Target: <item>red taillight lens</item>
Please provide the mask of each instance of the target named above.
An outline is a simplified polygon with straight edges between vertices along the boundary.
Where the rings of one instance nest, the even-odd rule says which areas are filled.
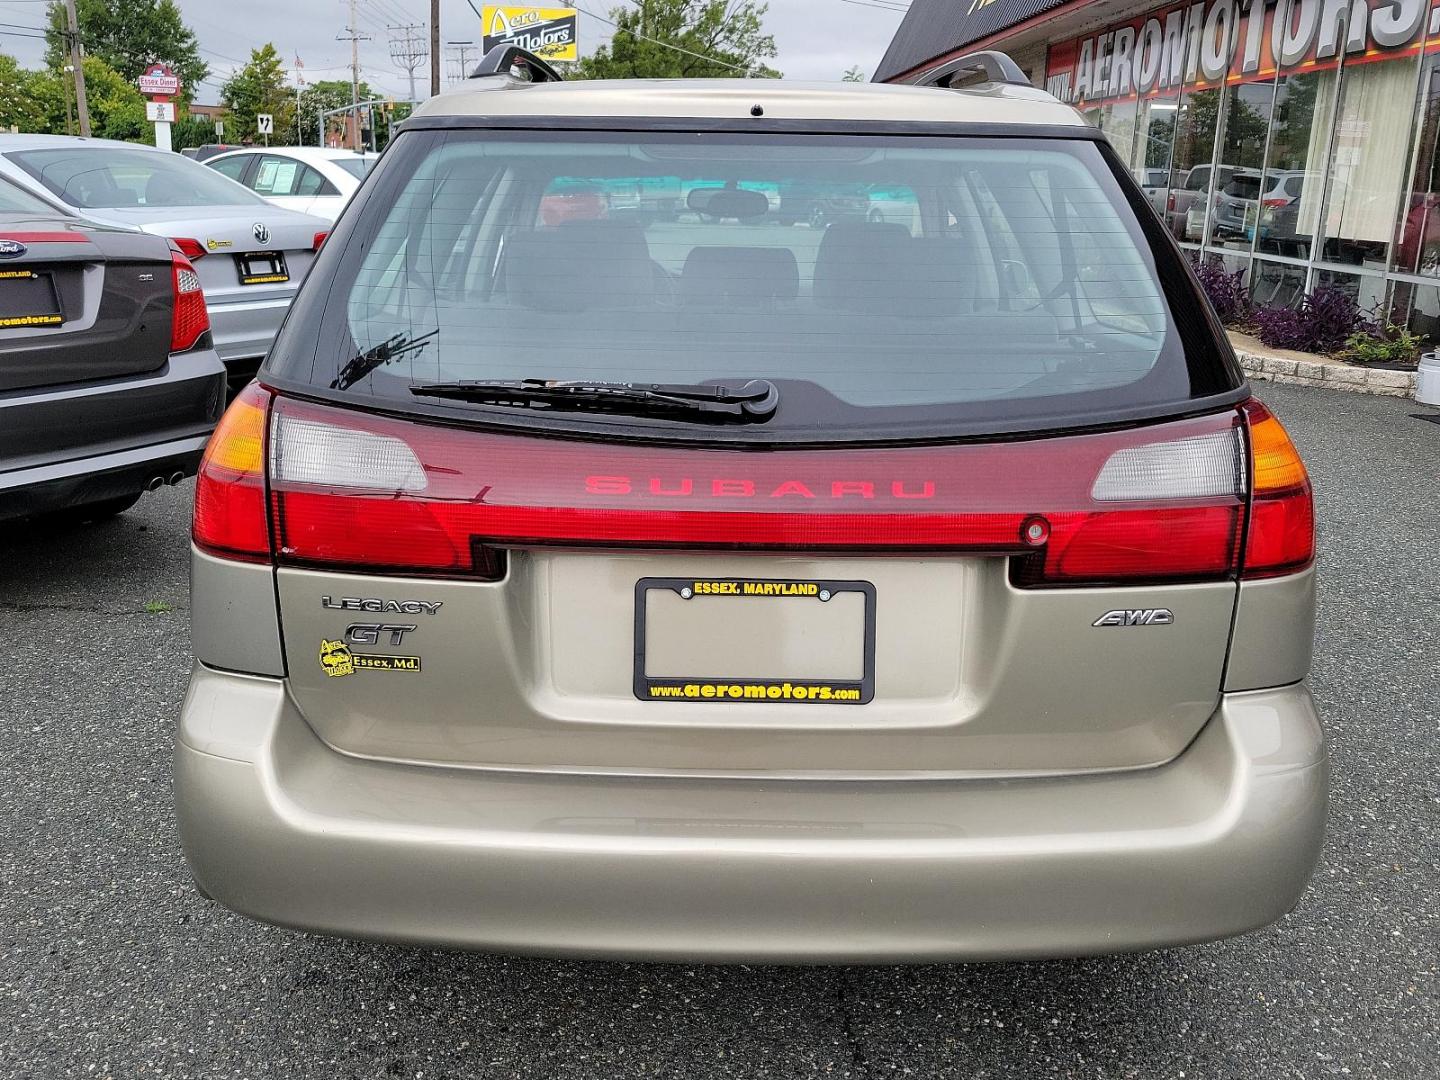
[[[1167,211],[1173,212],[1176,207],[1176,199],[1173,192],[1167,196]]]
[[[1266,208],[1274,209],[1286,206],[1290,200],[1285,197],[1269,197],[1261,200],[1261,205]]]
[[[193,262],[203,258],[207,253],[207,248],[194,238],[171,238],[171,245]]]
[[[1252,399],[1241,406],[1247,422],[1250,454],[1252,501],[1245,548],[1243,577],[1262,578],[1297,572],[1313,563],[1315,551],[1313,497],[1306,469],[1285,429],[1263,404]]]
[[[172,328],[170,351],[174,353],[188,351],[210,327],[205,298],[198,273],[187,257],[181,251],[171,250],[173,301]]]
[[[315,232],[312,241],[312,250],[318,253],[328,237],[328,231]]]
[[[588,443],[490,434],[324,407],[280,398],[274,402],[269,481],[277,559],[286,564],[471,577],[494,565],[485,555],[494,547],[529,545],[834,551],[967,552],[1013,555],[1017,585],[1223,579],[1235,575],[1246,500],[1242,441],[1235,412],[1124,432],[936,448],[755,453]]]
[[[231,404],[210,439],[198,471],[192,533],[195,544],[207,552],[224,558],[266,562],[271,557],[265,500],[265,460],[268,412],[272,395],[256,383],[249,384]]]

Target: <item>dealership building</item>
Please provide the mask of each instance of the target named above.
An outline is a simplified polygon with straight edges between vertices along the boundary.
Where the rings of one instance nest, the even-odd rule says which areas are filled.
[[[914,0],[875,76],[876,81],[912,82],[969,51],[992,48],[1010,54],[1033,82],[1073,105],[1106,134],[1181,244],[1244,271],[1258,303],[1291,303],[1320,285],[1337,286],[1431,340],[1440,340],[1440,0],[1206,0],[1158,5],[1144,0]]]

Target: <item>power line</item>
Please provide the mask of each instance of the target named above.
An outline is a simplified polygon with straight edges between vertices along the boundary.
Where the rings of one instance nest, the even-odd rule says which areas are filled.
[[[627,33],[634,37],[710,63],[740,72],[747,77],[752,73],[750,68],[720,60],[714,57],[694,52],[668,42],[626,29]],[[572,0],[572,5],[584,14],[616,29],[621,29],[616,23],[581,6]]]
[[[858,6],[863,6],[904,13],[909,12],[909,5],[907,4],[885,2],[885,0],[842,0],[842,2],[849,3]]]

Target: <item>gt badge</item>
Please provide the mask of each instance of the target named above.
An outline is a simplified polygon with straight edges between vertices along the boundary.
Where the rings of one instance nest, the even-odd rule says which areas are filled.
[[[1174,624],[1174,615],[1170,609],[1162,608],[1158,609],[1120,609],[1108,611],[1092,623],[1092,627],[1119,627],[1169,625]]]
[[[339,677],[351,675],[355,670],[354,659],[348,647],[343,641],[322,640],[319,652],[319,662],[328,677]]]

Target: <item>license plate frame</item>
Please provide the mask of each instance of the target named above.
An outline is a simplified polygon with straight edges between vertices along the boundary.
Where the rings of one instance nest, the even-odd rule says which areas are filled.
[[[53,328],[63,324],[63,313],[53,275],[22,267],[7,266],[0,269],[0,329]],[[21,288],[25,288],[28,294],[22,301],[15,302]]]
[[[283,251],[238,252],[234,256],[241,286],[271,285],[288,283],[290,278]]]
[[[633,691],[636,698],[646,702],[725,702],[737,704],[819,704],[866,705],[873,700],[875,691],[876,593],[873,583],[861,580],[756,578],[750,577],[644,577],[636,581],[634,593],[634,650]],[[777,603],[824,603],[842,593],[859,593],[863,597],[862,663],[860,679],[810,678],[802,672],[788,678],[754,678],[698,674],[691,676],[650,676],[646,670],[647,600],[652,591],[669,591],[689,600],[693,596],[758,598]]]

